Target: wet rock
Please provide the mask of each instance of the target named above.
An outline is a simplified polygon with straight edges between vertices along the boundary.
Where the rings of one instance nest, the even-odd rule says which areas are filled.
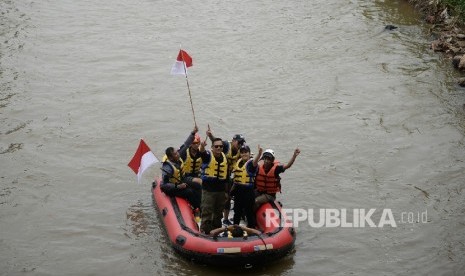
[[[452,65],[453,63],[454,68],[458,68],[459,63],[461,58],[461,56],[454,56],[452,60]]]
[[[465,55],[456,55],[458,56],[454,56],[453,60],[452,58],[452,63],[455,68],[459,70],[464,70],[465,68]]]
[[[463,78],[459,78],[457,82],[459,86],[464,87],[465,87],[465,77],[461,77]]]
[[[459,64],[457,68],[457,69],[461,70],[465,69],[465,56],[462,56],[460,59]]]
[[[441,41],[437,40],[436,40],[432,42],[431,45],[431,49],[436,52],[440,47],[440,45]]]
[[[449,43],[440,39],[436,40],[431,43],[431,49],[436,52],[446,52],[450,47]]]
[[[434,24],[436,21],[436,20],[435,16],[431,15],[428,15],[425,20],[426,22],[430,24]]]
[[[398,28],[399,27],[397,27],[393,25],[386,25],[385,28],[387,30],[394,30]]]
[[[450,18],[449,14],[447,10],[447,8],[445,8],[440,14],[441,19],[444,21],[448,20]]]
[[[456,42],[456,45],[461,48],[465,48],[465,41],[460,40]]]

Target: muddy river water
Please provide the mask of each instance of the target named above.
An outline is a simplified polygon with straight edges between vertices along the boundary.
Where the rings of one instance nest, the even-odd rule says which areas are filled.
[[[169,74],[181,43],[195,61],[189,72],[189,82],[196,119],[203,137],[208,123],[216,135],[228,140],[236,133],[242,133],[255,153],[258,145],[273,149],[281,162],[287,162],[297,146],[302,151],[293,166],[283,174],[283,192],[277,196],[289,210],[299,214],[295,252],[283,259],[265,266],[230,272],[254,275],[461,275],[465,269],[465,200],[464,91],[454,84],[456,74],[448,61],[430,50],[428,28],[410,6],[399,0],[305,1],[188,1],[142,0],[62,1],[0,0],[0,275],[216,275],[229,271],[196,265],[178,257],[170,248],[152,201],[150,190],[152,179],[160,174],[159,165],[149,168],[139,185],[127,165],[142,137],[159,158],[167,146],[180,146],[194,125],[185,78]],[[312,213],[325,215],[324,224],[318,224]],[[386,24],[398,26],[396,30],[384,30]]]

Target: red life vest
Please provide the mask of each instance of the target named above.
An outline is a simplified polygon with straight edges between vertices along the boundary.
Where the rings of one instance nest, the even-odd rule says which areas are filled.
[[[265,173],[264,166],[262,165],[259,166],[257,175],[256,176],[256,187],[259,192],[263,192],[271,194],[276,193],[281,191],[280,176],[276,177],[275,172],[276,168],[279,164],[279,162],[278,161],[274,161],[273,166],[268,172],[269,173]]]

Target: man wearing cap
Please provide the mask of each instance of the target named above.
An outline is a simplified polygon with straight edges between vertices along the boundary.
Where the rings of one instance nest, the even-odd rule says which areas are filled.
[[[300,149],[296,148],[293,155],[287,164],[284,165],[275,160],[275,154],[272,149],[268,149],[263,152],[263,149],[258,144],[258,154],[254,159],[252,165],[256,172],[256,177],[255,181],[256,189],[255,208],[257,209],[263,204],[269,201],[274,201],[276,198],[276,193],[281,191],[280,174],[292,166],[296,158],[300,153]],[[260,156],[263,161],[259,165],[259,160]]]
[[[234,211],[233,224],[239,224],[244,212],[247,219],[247,226],[250,228],[256,228],[256,219],[254,209],[255,196],[254,195],[255,171],[252,166],[252,160],[249,146],[243,144],[240,150],[241,159],[236,162],[233,172],[234,174],[233,182],[233,186],[231,190],[231,196],[234,196]]]
[[[226,189],[226,197],[224,209],[223,214],[223,224],[230,225],[231,223],[228,218],[229,217],[229,213],[231,206],[231,198],[229,193],[232,186],[232,179],[230,178],[235,164],[240,157],[240,153],[239,150],[241,146],[245,143],[245,137],[241,134],[237,134],[233,136],[232,141],[223,140],[223,152],[226,156],[228,163],[228,181]],[[208,126],[206,134],[210,139],[212,142],[215,138],[212,132],[209,125]]]

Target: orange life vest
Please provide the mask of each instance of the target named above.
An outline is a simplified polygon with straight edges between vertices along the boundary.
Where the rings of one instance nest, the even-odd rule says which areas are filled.
[[[256,176],[256,188],[259,192],[263,192],[271,194],[276,193],[281,191],[280,176],[276,177],[275,174],[276,167],[280,164],[276,160],[273,164],[272,168],[267,172],[269,173],[265,173],[264,166],[262,165],[259,166],[257,175]]]

